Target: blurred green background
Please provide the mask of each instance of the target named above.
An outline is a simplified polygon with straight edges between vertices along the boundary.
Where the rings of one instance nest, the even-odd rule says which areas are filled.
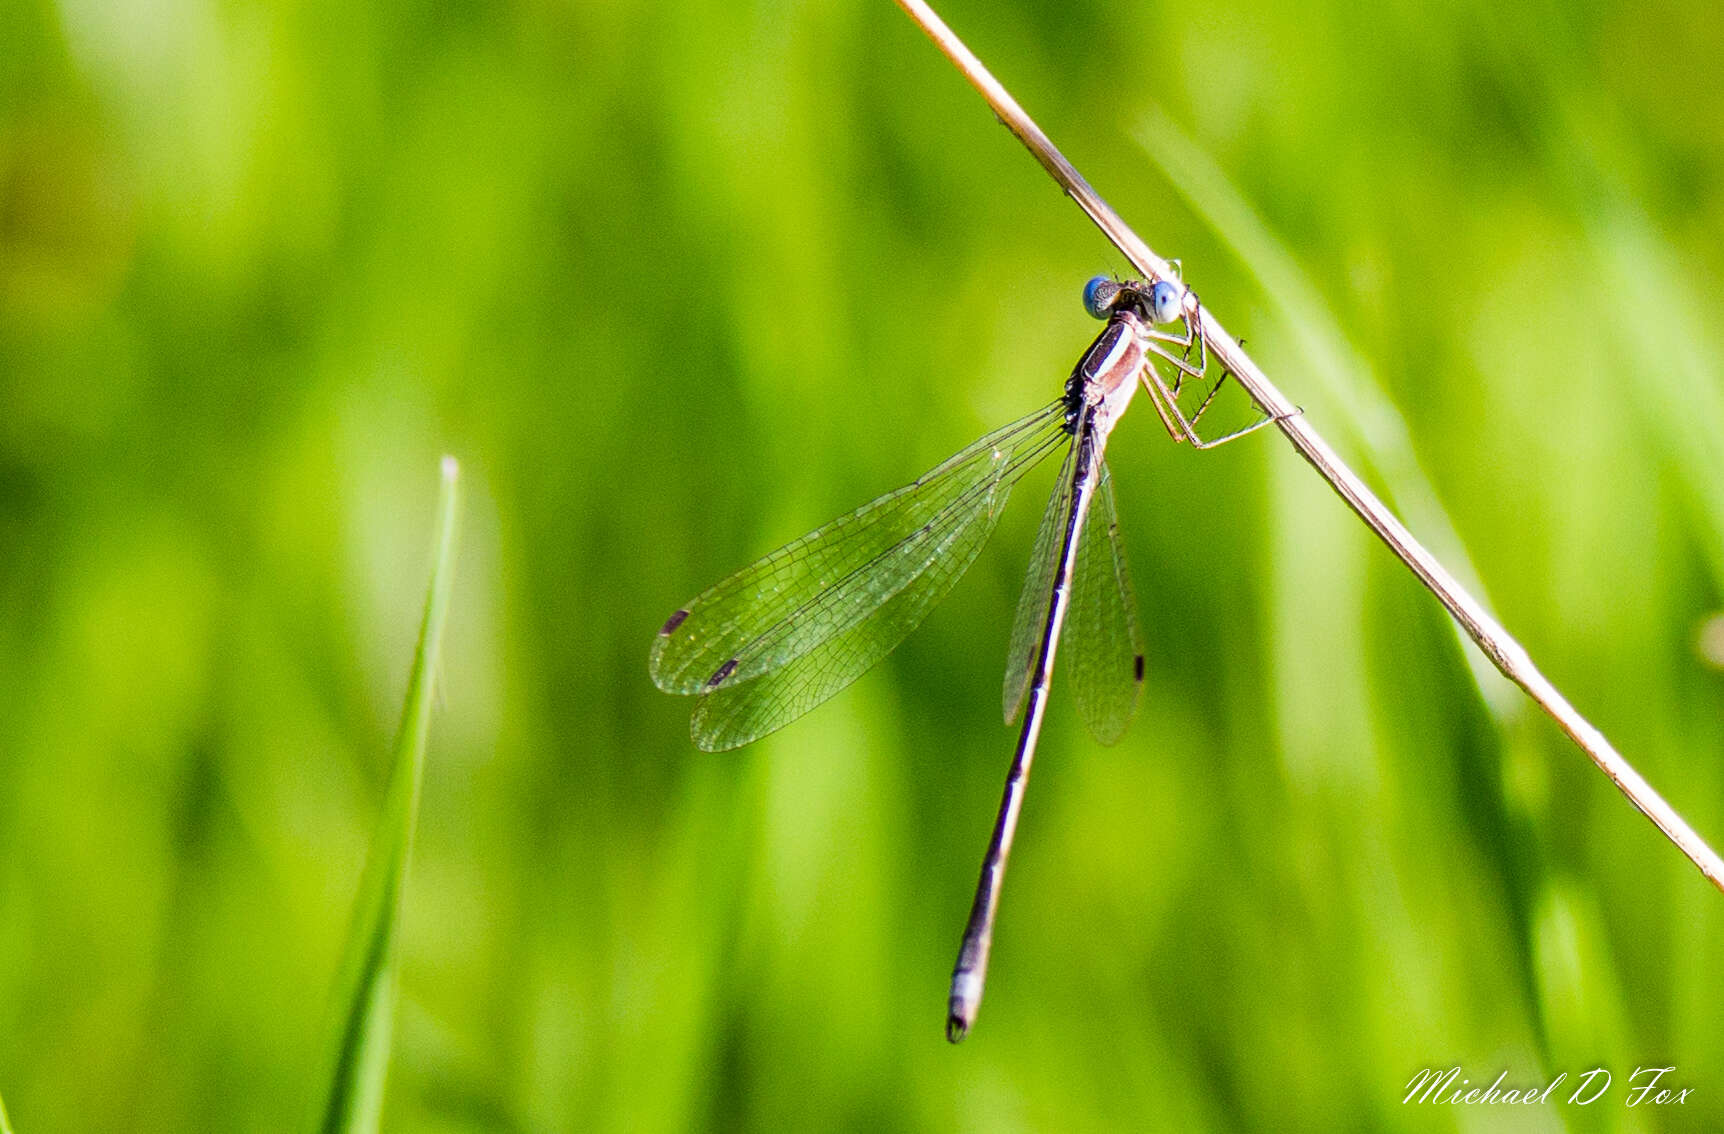
[[[893,486],[1052,396],[1095,329],[1077,302],[1089,275],[1127,269],[903,15],[888,3],[0,0],[0,1091],[20,1132],[290,1129],[319,1096],[336,964],[379,800],[424,589],[439,454],[462,458],[471,499],[403,929],[402,1001],[385,1125],[396,1130],[1714,1129],[1724,1125],[1724,901],[1520,695],[1480,672],[1432,601],[1272,432],[1203,455],[1172,446],[1143,407],[1115,433],[1110,455],[1150,645],[1148,694],[1125,742],[1099,749],[1057,682],[975,1036],[955,1050],[940,1035],[947,978],[1012,746],[997,709],[1010,616],[1054,461],[1031,477],[968,579],[889,662],[797,725],[737,753],[702,755],[687,740],[688,703],[657,693],[645,674],[651,636],[678,604],[754,556]],[[1724,9],[1715,3],[948,2],[943,13],[1108,198],[1185,277],[1322,431],[1482,593],[1550,675],[1703,834],[1724,841],[1724,681],[1703,646],[1724,578]],[[1599,1105],[1504,1111],[1400,1104],[1415,1070],[1454,1065],[1526,1084],[1607,1065],[1619,1084]],[[1695,1094],[1674,1114],[1622,1105],[1634,1067],[1667,1064]]]

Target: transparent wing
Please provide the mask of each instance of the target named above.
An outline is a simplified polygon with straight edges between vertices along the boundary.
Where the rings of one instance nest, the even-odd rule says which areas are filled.
[[[1095,503],[1080,534],[1067,617],[1062,635],[1061,652],[1080,713],[1092,735],[1102,744],[1113,744],[1122,737],[1136,711],[1142,687],[1144,649],[1136,602],[1119,531],[1111,477],[1104,462],[1101,467]]]
[[[984,544],[1015,481],[1063,441],[1063,404],[1055,402],[975,442],[921,478],[781,548],[704,592],[668,620],[654,645],[649,668],[656,685],[669,692],[706,694],[694,718],[695,739],[705,748],[737,746],[790,722],[844,687],[896,646],[950,589]]]
[[[1052,585],[1072,501],[1072,465],[1078,448],[1074,445],[1069,449],[1040,524],[1014,618],[1003,690],[1003,712],[1008,725],[1015,721],[1022,709],[1048,615]]]
[[[701,749],[716,751],[740,746],[792,722],[849,685],[895,648],[925,617],[970,566],[994,529],[998,509],[980,501],[946,529],[946,536],[934,544],[920,547],[916,556],[926,564],[912,584],[900,587],[863,619],[823,641],[792,662],[738,684],[722,681],[702,697],[692,718],[692,735]],[[998,482],[995,503],[1002,503],[1009,486]]]

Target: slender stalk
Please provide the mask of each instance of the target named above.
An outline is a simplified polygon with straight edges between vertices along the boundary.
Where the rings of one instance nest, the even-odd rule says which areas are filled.
[[[1428,588],[1497,669],[1526,692],[1589,757],[1633,805],[1643,813],[1713,885],[1724,892],[1724,861],[1540,672],[1527,653],[1404,526],[1340,458],[1204,306],[1199,308],[1200,331],[1213,352],[1324,480]],[[1081,176],[1012,97],[923,0],[896,0],[976,89],[998,117],[1136,269],[1152,280],[1175,278],[1167,262],[1155,254]]]

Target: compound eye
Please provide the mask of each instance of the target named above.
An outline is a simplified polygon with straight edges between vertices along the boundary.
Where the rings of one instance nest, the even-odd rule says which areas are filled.
[[[1121,289],[1118,283],[1106,276],[1098,276],[1091,279],[1085,286],[1083,294],[1083,303],[1086,310],[1091,316],[1099,320],[1106,320],[1110,316],[1114,302]]]
[[[1180,316],[1181,289],[1170,282],[1164,280],[1154,283],[1150,296],[1150,313],[1155,323],[1159,324],[1171,322]]]

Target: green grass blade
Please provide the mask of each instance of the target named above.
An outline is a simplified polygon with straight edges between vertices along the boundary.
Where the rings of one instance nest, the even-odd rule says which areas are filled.
[[[449,603],[456,544],[458,464],[452,457],[443,458],[434,562],[401,722],[396,736],[389,785],[356,903],[335,1000],[339,1021],[334,1032],[324,1105],[311,1126],[324,1134],[371,1132],[378,1130],[392,1036],[398,915],[415,825],[438,656]]]
[[[13,1134],[13,1130],[9,1121],[3,1100],[4,1099],[0,1099],[0,1134]]]

